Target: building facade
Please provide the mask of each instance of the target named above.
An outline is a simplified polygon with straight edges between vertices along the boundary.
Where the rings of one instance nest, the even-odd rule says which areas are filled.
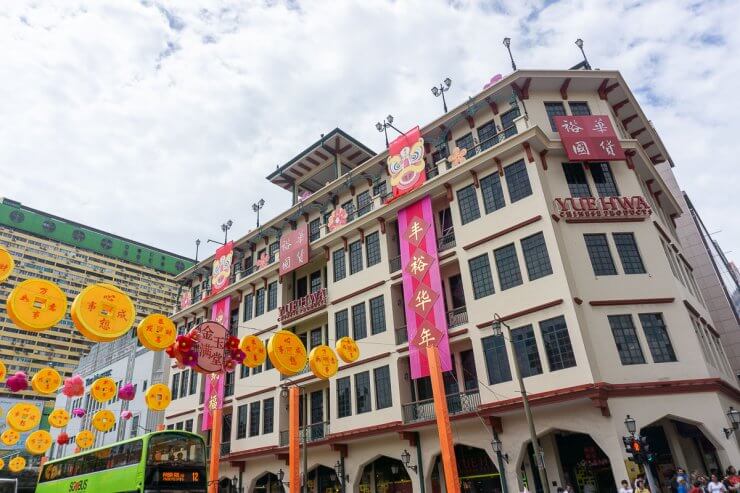
[[[30,278],[42,278],[57,283],[67,296],[70,304],[82,289],[91,284],[103,282],[115,284],[131,297],[137,309],[136,323],[149,313],[169,313],[177,297],[178,287],[173,277],[193,265],[192,260],[27,207],[15,201],[5,198],[0,201],[0,242],[14,257],[15,269],[9,279],[0,285],[0,300],[4,301],[17,283]],[[0,358],[5,364],[9,374],[24,370],[30,377],[43,367],[52,366],[65,377],[70,375],[92,345],[74,326],[69,314],[55,327],[43,332],[31,332],[16,327],[3,311],[0,315]],[[53,401],[55,396],[37,395],[31,389],[14,395]],[[12,395],[2,386],[0,396]]]
[[[210,296],[210,257],[177,277],[191,289],[192,304],[180,307],[173,317],[182,332],[208,318],[214,301],[231,296],[231,330],[240,337],[252,333],[266,340],[278,329],[292,330],[311,348],[351,334],[358,342],[362,355],[327,381],[317,380],[308,369],[289,380],[302,388],[301,420],[305,436],[309,492],[444,492],[439,445],[429,378],[411,379],[399,245],[398,210],[424,196],[431,196],[453,365],[444,378],[463,491],[500,491],[502,476],[509,491],[546,491],[570,483],[576,491],[613,491],[617,482],[636,473],[624,452],[625,416],[630,414],[655,451],[654,473],[664,484],[673,466],[710,471],[740,463],[740,452],[735,435],[725,438],[728,408],[739,405],[740,393],[718,333],[698,289],[673,220],[684,212],[655,166],[671,159],[619,72],[612,71],[537,71],[519,70],[422,128],[427,181],[419,188],[387,204],[391,187],[386,169],[387,152],[376,154],[337,128],[267,177],[293,194],[293,207],[235,242],[235,267],[229,288]],[[287,471],[287,401],[281,376],[268,362],[254,370],[240,367],[227,377],[223,419],[222,478],[237,476],[244,491],[281,492],[280,470]],[[627,156],[623,161],[589,163],[569,162],[553,117],[590,114],[608,117]],[[170,381],[175,398],[165,414],[168,427],[200,426],[203,409],[203,380],[189,370],[173,370]],[[309,263],[281,277],[278,272],[279,236],[306,223],[311,246]],[[515,357],[525,378],[550,485],[540,485],[514,370]],[[325,289],[327,302],[279,319],[280,308]],[[331,232],[326,224],[331,211],[340,206],[348,213],[348,224]],[[496,313],[510,326],[514,352],[491,325]],[[494,433],[502,443],[501,455],[491,449]],[[595,207],[596,200],[611,204],[611,213]],[[564,214],[564,203],[577,210]],[[400,458],[408,450],[408,464]]]

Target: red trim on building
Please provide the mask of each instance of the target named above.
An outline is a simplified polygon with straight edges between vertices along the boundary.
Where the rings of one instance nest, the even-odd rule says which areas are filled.
[[[563,303],[563,299],[558,299],[539,305],[523,310],[506,315],[500,317],[500,320],[505,321],[513,319],[527,315],[549,308],[559,305]],[[481,329],[486,328],[491,326],[493,320],[476,325],[477,328]]]
[[[667,304],[675,302],[675,298],[671,297],[669,298],[652,298],[630,299],[597,300],[591,301],[590,300],[589,305],[594,306],[618,306],[638,304]]]
[[[332,305],[338,304],[359,295],[371,290],[375,288],[383,285],[387,281],[383,280],[384,281],[379,281],[371,285],[362,288],[349,294],[331,301],[328,303]]]
[[[475,247],[499,237],[527,226],[536,222],[542,219],[542,215],[538,215],[526,220],[494,233],[493,234],[471,243],[462,247],[466,251]]]
[[[571,80],[571,78],[566,78],[560,88],[560,93],[563,100],[567,100],[568,98],[567,92],[569,84],[570,84]]]
[[[235,398],[236,401],[238,401],[259,395],[263,393],[274,391],[277,388],[274,386],[271,387],[263,389],[243,395]]]

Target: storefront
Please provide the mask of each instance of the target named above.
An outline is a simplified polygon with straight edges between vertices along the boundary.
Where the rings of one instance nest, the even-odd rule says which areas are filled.
[[[481,449],[464,445],[455,445],[455,452],[457,463],[458,473],[460,480],[461,491],[467,493],[501,493],[500,475],[486,451]],[[444,480],[440,472],[443,468],[440,458],[438,457],[433,468],[431,476],[432,493],[441,493],[443,488]]]
[[[364,467],[359,486],[359,493],[412,493],[413,489],[410,477],[400,460],[390,458],[385,456],[381,456],[369,464]]]

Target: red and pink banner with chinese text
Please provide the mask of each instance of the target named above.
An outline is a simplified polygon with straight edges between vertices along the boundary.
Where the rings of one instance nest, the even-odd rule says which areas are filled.
[[[215,409],[219,409],[223,406],[225,374],[222,367],[221,371],[210,373],[206,373],[204,381],[205,388],[204,403],[204,410],[201,430],[204,431],[210,430],[212,425],[211,410],[211,401],[215,399]],[[227,296],[212,305],[211,319],[226,329],[226,336],[228,336],[230,322],[231,296]],[[220,341],[215,340],[211,349],[225,351],[225,338]],[[206,341],[200,340],[199,346]]]
[[[558,131],[569,159],[575,161],[602,161],[625,160],[626,156],[608,116],[604,115],[591,115],[587,116],[553,116]]]
[[[308,228],[306,222],[295,229],[286,233],[280,238],[280,254],[279,275],[281,276],[290,272],[308,263],[309,252],[308,247]]]
[[[399,237],[401,254],[402,276],[410,360],[412,378],[417,379],[429,375],[429,367],[425,347],[433,345],[438,347],[443,371],[448,371],[452,369],[442,283],[438,259],[434,217],[431,200],[428,195],[418,201],[400,210],[398,214]]]

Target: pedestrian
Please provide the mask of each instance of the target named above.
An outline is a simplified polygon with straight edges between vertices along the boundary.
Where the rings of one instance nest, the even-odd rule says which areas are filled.
[[[618,491],[618,493],[633,493],[633,490],[630,486],[627,480],[623,479],[621,482],[621,486]]]
[[[707,485],[706,488],[707,493],[725,493],[728,491],[724,484],[718,478],[716,474],[712,474],[710,481]]]
[[[566,493],[575,493],[575,491],[572,485],[568,483],[567,483],[565,487],[565,489]]]
[[[635,482],[635,486],[634,493],[650,493],[650,490],[642,479],[637,479]]]
[[[729,466],[726,471],[725,483],[729,491],[734,492],[740,490],[740,475],[738,475],[736,470],[733,466]]]
[[[702,487],[702,484],[698,479],[693,482],[692,488],[689,491],[689,493],[704,493],[704,491]]]
[[[688,493],[689,488],[688,483],[686,478],[682,476],[680,476],[678,480],[677,489],[677,493]]]

